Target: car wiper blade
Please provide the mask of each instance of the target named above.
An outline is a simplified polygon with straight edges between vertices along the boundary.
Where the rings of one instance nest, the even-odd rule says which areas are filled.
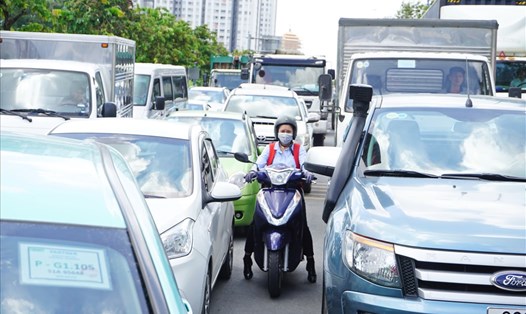
[[[17,112],[24,112],[31,113],[42,114],[53,117],[59,117],[64,119],[65,120],[70,120],[70,118],[66,116],[60,114],[55,111],[39,108],[37,109],[14,109],[10,111]]]
[[[262,118],[273,119],[277,119],[277,117],[271,116],[257,115],[256,118]]]
[[[162,196],[147,194],[143,194],[145,198],[156,198],[163,199],[167,197]]]
[[[13,115],[18,116],[30,122],[32,122],[32,119],[29,117],[18,112],[1,108],[0,109],[0,113],[11,115]]]
[[[403,177],[425,178],[438,178],[439,176],[432,174],[424,173],[415,171],[403,170],[365,170],[363,175],[374,176],[382,176]]]
[[[450,174],[443,174],[439,177],[444,178],[456,178],[454,179],[463,178],[475,178],[492,181],[503,181],[522,182],[526,182],[526,178],[499,174],[491,173],[452,173]]]
[[[296,92],[305,92],[311,95],[317,95],[318,93],[318,92],[308,89],[304,87],[293,87],[292,89]]]

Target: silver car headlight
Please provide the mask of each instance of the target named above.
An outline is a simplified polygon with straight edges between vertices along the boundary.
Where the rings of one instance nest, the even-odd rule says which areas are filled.
[[[343,259],[348,267],[362,277],[379,285],[390,287],[401,287],[401,282],[394,252],[394,246],[389,243],[382,242],[357,235],[348,230],[346,230],[343,246]]]
[[[193,243],[193,231],[194,221],[190,219],[186,219],[181,222],[165,232],[161,236],[162,243],[168,258],[170,259],[182,257],[188,255],[191,251]]]

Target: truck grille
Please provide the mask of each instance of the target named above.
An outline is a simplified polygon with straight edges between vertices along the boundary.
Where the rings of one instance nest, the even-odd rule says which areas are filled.
[[[404,295],[423,298],[429,300],[490,304],[519,305],[526,306],[526,292],[518,292],[502,290],[494,286],[490,279],[496,273],[502,271],[526,271],[526,256],[522,255],[488,254],[417,249],[405,247],[396,246],[395,249],[400,267],[400,275],[402,280]]]
[[[276,141],[276,138],[273,136],[257,136],[258,141],[258,145],[262,145],[261,146],[269,144]]]

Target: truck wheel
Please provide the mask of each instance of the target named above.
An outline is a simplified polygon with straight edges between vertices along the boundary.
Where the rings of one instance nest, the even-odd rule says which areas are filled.
[[[280,267],[280,251],[269,251],[268,260],[268,290],[271,298],[275,298],[280,296],[281,292],[282,276],[282,271]]]
[[[313,146],[323,146],[324,144],[325,136],[322,134],[314,134],[313,137]]]

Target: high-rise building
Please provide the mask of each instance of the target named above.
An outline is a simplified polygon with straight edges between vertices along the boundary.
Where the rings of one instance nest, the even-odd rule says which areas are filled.
[[[275,36],[277,8],[277,0],[134,0],[134,4],[144,7],[156,8],[160,7],[165,8],[178,18],[187,22],[193,28],[202,25],[207,24],[210,31],[217,33],[217,41],[223,44],[228,51],[249,49],[261,52],[274,50],[280,47],[280,38]]]

